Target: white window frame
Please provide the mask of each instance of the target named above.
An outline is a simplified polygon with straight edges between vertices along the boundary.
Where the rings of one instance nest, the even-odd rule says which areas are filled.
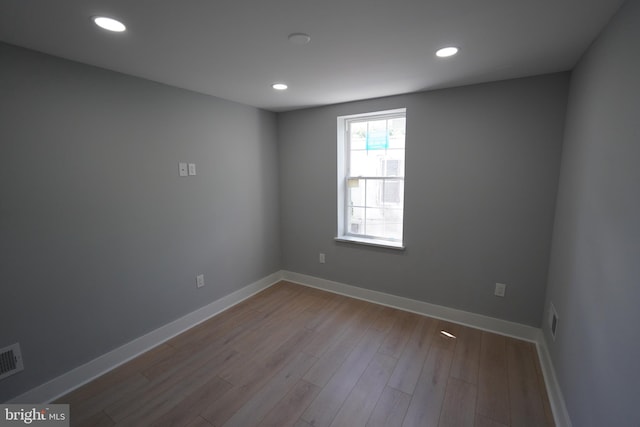
[[[387,248],[399,250],[404,250],[404,195],[403,198],[403,235],[401,240],[393,240],[376,237],[350,233],[347,228],[348,218],[348,202],[347,183],[350,152],[348,130],[348,126],[349,122],[356,121],[386,119],[404,117],[406,120],[406,107],[397,109],[365,113],[345,116],[341,116],[337,118],[337,134],[338,148],[337,159],[338,185],[337,192],[338,196],[337,205],[337,234],[336,241],[353,243]],[[379,177],[362,177],[360,178],[371,180],[378,179],[382,180],[385,178]],[[393,179],[405,180],[404,175],[401,177],[393,177]],[[405,165],[406,163],[406,140],[405,142]]]

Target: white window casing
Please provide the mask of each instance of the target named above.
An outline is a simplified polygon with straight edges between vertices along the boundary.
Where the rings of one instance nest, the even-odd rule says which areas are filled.
[[[379,246],[395,249],[404,249],[404,188],[406,109],[400,109],[338,117],[337,121],[338,161],[337,240],[354,243]]]

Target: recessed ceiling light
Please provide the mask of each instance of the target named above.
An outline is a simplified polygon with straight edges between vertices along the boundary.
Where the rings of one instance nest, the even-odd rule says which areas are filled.
[[[310,42],[311,39],[310,35],[303,33],[293,33],[288,36],[288,40],[293,44],[300,45],[304,45]]]
[[[122,32],[126,30],[126,26],[121,22],[112,18],[105,17],[101,16],[96,16],[92,18],[95,24],[100,27],[106,30],[114,32]]]
[[[457,47],[446,47],[438,50],[436,53],[437,56],[442,58],[447,57],[449,57],[457,54],[459,50]]]
[[[272,84],[272,86],[273,89],[283,91],[281,90],[285,90],[289,87],[286,84],[282,83],[276,83]]]

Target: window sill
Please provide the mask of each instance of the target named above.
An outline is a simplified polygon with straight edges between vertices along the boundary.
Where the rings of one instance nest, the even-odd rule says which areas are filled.
[[[363,245],[383,248],[401,251],[405,251],[405,246],[400,242],[396,242],[366,238],[364,238],[353,236],[340,236],[333,239],[338,242],[350,243]]]

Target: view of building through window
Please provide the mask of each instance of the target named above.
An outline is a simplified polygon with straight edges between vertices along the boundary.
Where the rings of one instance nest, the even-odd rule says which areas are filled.
[[[404,181],[405,149],[405,129],[406,119],[404,112],[393,114],[383,114],[376,116],[355,117],[345,120],[346,142],[345,189],[346,197],[344,234],[348,235],[402,242],[403,229]]]

